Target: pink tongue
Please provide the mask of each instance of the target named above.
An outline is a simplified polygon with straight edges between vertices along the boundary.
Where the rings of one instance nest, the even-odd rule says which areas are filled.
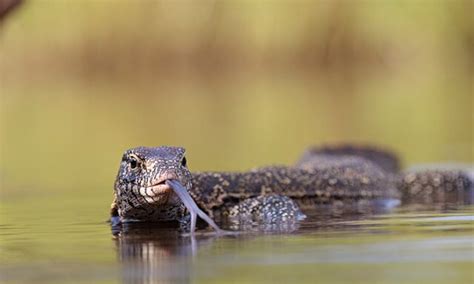
[[[185,187],[181,185],[178,181],[174,180],[166,180],[167,184],[171,187],[178,196],[190,213],[191,215],[191,226],[190,233],[193,234],[195,230],[196,226],[197,219],[197,215],[200,217],[216,230],[216,232],[220,234],[225,232],[217,226],[215,222],[205,213],[200,209],[189,194]]]

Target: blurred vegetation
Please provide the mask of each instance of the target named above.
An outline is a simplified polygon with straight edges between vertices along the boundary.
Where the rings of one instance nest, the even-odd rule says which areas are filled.
[[[391,148],[398,152],[407,164],[444,161],[473,162],[473,97],[474,29],[471,1],[129,1],[27,1],[2,22],[0,29],[0,126],[2,199],[26,203],[52,192],[93,199],[98,211],[106,209],[122,150],[133,146],[170,144],[186,146],[192,170],[234,170],[275,163],[292,163],[307,145],[338,142],[374,143]],[[24,200],[25,191],[31,199]]]

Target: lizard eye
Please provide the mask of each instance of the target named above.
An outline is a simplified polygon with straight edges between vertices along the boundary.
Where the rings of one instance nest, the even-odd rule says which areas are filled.
[[[130,160],[129,165],[130,163],[130,168],[133,169],[137,168],[138,164],[138,162],[136,158],[135,157],[131,157]]]
[[[187,161],[185,157],[184,156],[181,162],[181,165],[184,167],[188,166],[187,165]]]

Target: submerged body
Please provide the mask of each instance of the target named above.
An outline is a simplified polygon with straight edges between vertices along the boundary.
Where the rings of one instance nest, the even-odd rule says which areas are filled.
[[[371,148],[359,148],[347,147],[312,149],[306,152],[294,167],[276,166],[261,168],[246,172],[215,172],[191,173],[186,166],[185,149],[178,147],[158,147],[154,148],[138,147],[126,151],[123,157],[115,185],[115,197],[112,207],[112,217],[117,218],[121,221],[178,221],[182,223],[190,223],[193,232],[197,214],[214,227],[211,217],[223,220],[275,222],[289,220],[296,221],[305,217],[301,210],[328,205],[332,207],[357,207],[366,205],[372,201],[391,199],[401,200],[406,203],[414,202],[464,202],[466,193],[470,191],[471,181],[460,171],[433,171],[403,174],[398,172],[398,161],[393,154]]]

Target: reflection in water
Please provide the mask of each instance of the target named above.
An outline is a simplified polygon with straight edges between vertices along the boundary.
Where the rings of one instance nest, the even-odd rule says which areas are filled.
[[[123,283],[156,283],[158,278],[162,282],[190,282],[194,257],[202,247],[213,247],[215,239],[220,239],[213,232],[199,233],[195,236],[186,236],[178,230],[175,223],[126,223],[119,226],[112,226],[112,234],[114,235],[122,268]],[[309,217],[303,222],[286,222],[261,224],[244,220],[229,222],[221,224],[223,228],[239,232],[239,234],[221,237],[233,239],[240,243],[264,234],[302,234],[309,231],[328,230],[339,230],[349,227],[341,220],[348,221],[363,219],[375,213],[387,213],[397,204],[390,200],[379,200],[374,203],[348,207],[344,206],[321,206],[316,210],[306,211]],[[351,231],[357,230],[358,225],[350,225]]]
[[[459,254],[456,250],[470,244],[465,241],[466,228],[472,228],[472,207],[461,207],[454,211],[443,208],[438,211],[425,211],[433,208],[418,209],[414,215],[409,207],[394,208],[395,203],[391,201],[377,201],[378,206],[360,206],[343,210],[336,210],[332,207],[306,211],[307,219],[299,223],[267,224],[220,224],[225,229],[239,230],[239,234],[218,237],[210,230],[200,230],[196,236],[185,235],[177,229],[176,224],[164,223],[128,223],[112,228],[120,264],[123,283],[186,283],[203,277],[204,272],[220,279],[246,279],[245,274],[227,275],[229,267],[240,271],[249,269],[250,263],[254,272],[275,262],[279,264],[284,263],[289,267],[298,263],[320,265],[336,265],[348,262],[359,265],[381,265],[381,261],[386,261],[387,269],[391,269],[390,261],[405,266],[407,260],[433,264],[421,272],[426,273],[443,261],[466,261],[466,254]],[[347,243],[347,240],[361,240],[361,245]],[[439,238],[441,232],[452,234],[451,238],[446,237]],[[385,279],[386,275],[374,275],[374,280]],[[290,243],[282,242],[280,237],[293,239]],[[399,248],[413,246],[400,253]],[[424,236],[419,242],[413,236]],[[370,238],[380,239],[378,242],[369,241]],[[302,272],[308,272],[307,268],[301,266]],[[454,242],[455,246],[442,247]],[[427,247],[430,242],[437,245]],[[462,208],[468,211],[461,213]],[[268,258],[268,254],[276,256]],[[409,234],[412,239],[407,241]]]
[[[223,224],[223,228],[227,229],[238,230],[239,234],[218,237],[214,232],[208,231],[191,236],[181,233],[173,223],[127,223],[112,228],[112,233],[116,242],[118,257],[122,267],[122,278],[124,283],[150,283],[191,282],[193,262],[200,250],[205,247],[211,248],[216,244],[215,240],[229,239],[237,242],[244,243],[261,235],[303,234],[309,231],[328,230],[337,230],[347,228],[347,224],[341,222],[341,220],[357,220],[364,218],[365,214],[343,214],[339,211],[314,210],[308,214],[308,218],[303,222],[288,222],[276,224],[234,223]],[[352,231],[357,230],[358,225],[350,225]]]
[[[124,283],[155,283],[156,279],[160,279],[172,281],[187,282],[190,278],[190,266],[191,256],[195,254],[197,245],[191,238],[181,238],[176,229],[155,227],[148,224],[133,223],[124,225],[121,232],[115,238],[118,251],[118,256],[122,266],[122,275]]]
[[[122,275],[124,283],[153,283],[155,279],[178,279],[184,281],[189,279],[189,265],[188,261],[180,262],[177,261],[177,255],[192,253],[193,250],[189,244],[185,243],[183,239],[179,238],[175,232],[170,230],[161,230],[159,231],[151,229],[141,228],[141,230],[131,228],[116,238],[119,259],[122,265]]]
[[[182,233],[175,227],[160,223],[127,223],[119,227],[113,227],[112,230],[118,251],[118,256],[122,266],[122,277],[124,283],[156,283],[156,279],[160,279],[163,282],[189,282],[193,258],[202,247],[212,246],[215,240],[221,238],[237,239],[241,241],[253,237],[258,233],[270,233],[274,234],[295,232],[299,228],[299,224],[293,223],[258,225],[245,224],[246,233],[232,235],[227,235],[219,237],[214,232],[198,233],[194,236],[190,236]],[[233,224],[229,228],[241,230],[244,229],[244,225],[240,226]]]

